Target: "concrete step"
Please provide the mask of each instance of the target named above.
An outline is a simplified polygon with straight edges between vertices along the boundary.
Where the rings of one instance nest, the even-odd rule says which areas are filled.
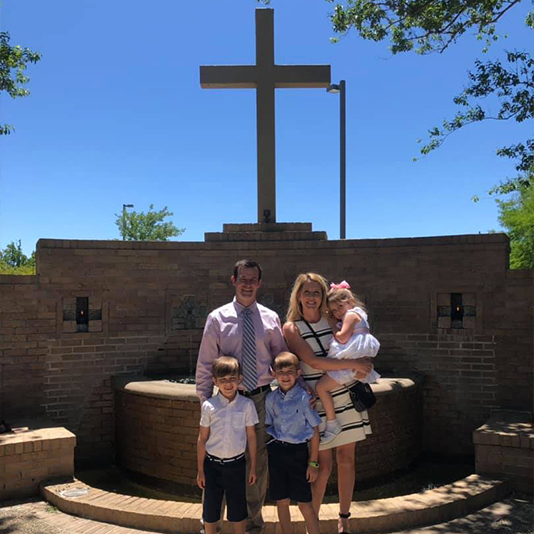
[[[470,476],[450,484],[418,493],[393,498],[359,502],[354,502],[351,507],[351,532],[358,533],[391,532],[404,529],[437,524],[464,516],[502,499],[509,492],[506,481],[475,475]],[[163,532],[179,532],[183,534],[197,534],[200,530],[201,504],[158,500],[135,497],[104,491],[75,480],[71,482],[42,485],[41,491],[45,499],[63,512],[94,520],[132,528]],[[338,504],[329,504],[321,507],[320,520],[322,534],[337,534]],[[275,534],[279,529],[275,506],[264,506],[265,534]],[[291,512],[295,534],[305,534],[305,525],[297,506],[291,506]],[[70,497],[64,493],[74,489],[88,490],[83,496]],[[231,524],[224,522],[223,534],[232,533]]]

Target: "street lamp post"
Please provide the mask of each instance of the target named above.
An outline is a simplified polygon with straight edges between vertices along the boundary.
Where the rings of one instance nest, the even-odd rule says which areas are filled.
[[[327,89],[327,93],[340,93],[340,239],[346,239],[346,101],[345,80],[341,80],[338,84],[331,84]]]
[[[135,206],[132,204],[123,204],[122,219],[122,234],[123,240],[126,240],[126,208],[132,208]]]

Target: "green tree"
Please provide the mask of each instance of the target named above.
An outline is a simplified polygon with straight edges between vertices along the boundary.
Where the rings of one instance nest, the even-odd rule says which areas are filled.
[[[534,268],[534,187],[519,187],[515,192],[511,194],[511,198],[507,200],[497,200],[500,214],[499,219],[500,223],[506,230],[510,238],[511,248],[510,263],[510,267],[516,269],[529,269]]]
[[[441,0],[342,0],[337,3],[331,16],[334,32],[340,36],[352,30],[357,31],[362,38],[375,41],[388,40],[393,54],[410,51],[421,54],[442,53],[467,32],[475,32],[479,40],[485,40],[484,52],[494,42],[498,40],[497,26],[502,17],[522,0]],[[529,52],[506,52],[506,62],[496,61],[476,61],[474,70],[469,73],[469,86],[453,100],[461,109],[452,120],[444,120],[442,126],[430,129],[428,141],[421,148],[421,154],[426,154],[439,147],[450,134],[472,123],[490,120],[522,122],[534,116],[534,62]],[[532,184],[534,157],[534,138],[528,138],[524,142],[497,149],[497,155],[514,159],[518,175],[505,180],[490,190],[490,194],[504,194]],[[498,97],[500,108],[496,114],[487,113],[479,102],[491,95]],[[534,12],[530,11],[525,20],[527,27],[534,28]]]
[[[25,74],[26,67],[30,63],[36,63],[41,59],[41,55],[28,49],[10,45],[10,35],[6,32],[0,32],[0,92],[5,91],[13,98],[19,98],[29,95],[29,90],[24,87],[30,80]],[[0,124],[0,135],[6,135],[11,133],[14,129],[12,125],[4,124]]]
[[[170,221],[164,222],[164,219],[173,215],[166,206],[162,209],[158,211],[154,210],[154,206],[151,204],[147,213],[141,212],[123,210],[122,214],[116,214],[116,219],[115,223],[119,229],[120,234],[123,240],[134,241],[165,241],[172,237],[182,235],[186,228],[178,228]]]
[[[21,243],[21,239],[17,242],[11,242],[2,250],[0,250],[0,274],[35,274],[35,252],[32,252],[31,256],[27,257],[22,250]]]

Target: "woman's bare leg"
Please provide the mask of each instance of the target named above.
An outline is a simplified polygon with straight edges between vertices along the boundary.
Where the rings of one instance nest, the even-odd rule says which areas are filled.
[[[340,513],[345,514],[349,513],[353,495],[355,482],[355,447],[356,443],[351,443],[338,447],[336,451],[337,455],[338,491],[339,495]],[[338,530],[341,532],[350,532],[349,527],[349,518],[345,519],[339,518]]]
[[[319,512],[324,496],[327,484],[332,468],[332,450],[319,451],[318,459],[319,467],[318,478],[311,484],[312,494],[312,499],[313,507],[318,517]]]

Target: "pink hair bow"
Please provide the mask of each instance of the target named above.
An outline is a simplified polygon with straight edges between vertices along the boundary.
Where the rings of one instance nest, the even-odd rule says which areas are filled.
[[[331,282],[330,287],[332,289],[349,289],[352,287],[345,281],[343,281],[338,284],[332,283]]]

